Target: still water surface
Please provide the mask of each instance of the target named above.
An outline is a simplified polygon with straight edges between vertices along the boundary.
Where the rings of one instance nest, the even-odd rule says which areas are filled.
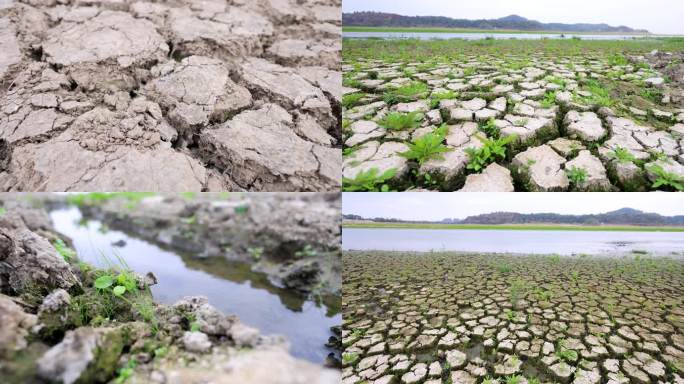
[[[439,250],[494,253],[556,254],[567,255],[583,253],[594,255],[617,255],[628,254],[635,250],[645,251],[657,255],[684,257],[684,233],[660,232],[541,231],[529,230],[444,230],[422,229],[387,229],[343,228],[343,250],[381,250],[422,251]]]
[[[422,40],[443,39],[453,39],[480,40],[488,38],[493,38],[499,40],[506,39],[538,40],[543,38],[554,39],[571,39],[575,36],[583,40],[631,40],[637,38],[642,38],[642,36],[610,34],[583,34],[579,35],[565,34],[563,38],[561,34],[510,33],[479,33],[475,32],[471,33],[453,33],[431,32],[342,32],[343,38],[364,39],[371,38],[394,39],[418,39]]]
[[[259,329],[265,334],[283,334],[289,341],[292,354],[316,363],[322,363],[330,351],[324,345],[330,335],[329,327],[341,324],[341,315],[313,302],[271,285],[265,275],[251,272],[245,264],[233,263],[217,258],[200,260],[168,251],[148,242],[132,237],[121,231],[109,230],[102,223],[92,220],[85,221],[77,208],[53,210],[50,215],[57,231],[71,238],[81,260],[102,267],[107,266],[101,256],[102,251],[112,259],[114,252],[124,259],[130,268],[142,275],[150,271],[156,275],[159,283],[151,288],[155,300],[169,305],[186,296],[202,295],[208,297],[210,303],[227,314],[236,314],[244,323]],[[126,244],[118,247],[112,244],[121,240]]]

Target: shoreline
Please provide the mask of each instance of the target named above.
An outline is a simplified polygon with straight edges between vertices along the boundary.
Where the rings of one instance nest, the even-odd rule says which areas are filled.
[[[543,225],[533,224],[529,225],[523,224],[518,225],[514,224],[489,225],[483,224],[430,224],[408,223],[343,223],[341,228],[370,229],[412,229],[443,230],[523,230],[546,231],[599,231],[622,232],[684,232],[684,227],[654,227],[632,226],[599,226],[563,225]]]
[[[650,33],[646,34],[642,33],[618,32],[585,32],[563,31],[542,31],[520,30],[494,29],[449,28],[397,27],[377,27],[355,26],[342,26],[342,32],[376,32],[399,33],[480,33],[503,34],[547,34],[551,35],[555,34],[576,35],[621,35],[639,37],[671,37],[673,38],[684,37],[684,35],[656,34]]]

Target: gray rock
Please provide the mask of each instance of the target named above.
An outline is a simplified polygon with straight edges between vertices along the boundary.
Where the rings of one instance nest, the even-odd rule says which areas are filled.
[[[602,127],[601,121],[595,113],[591,112],[583,112],[569,111],[563,120],[570,138],[578,138],[586,142],[594,142],[599,140],[606,135],[606,129]]]
[[[646,83],[646,84],[654,86],[660,86],[664,84],[664,79],[660,77],[652,77],[654,78],[649,78],[643,81]]]
[[[208,337],[205,333],[199,332],[186,332],[184,333],[182,341],[185,349],[191,352],[197,352],[202,353],[207,352],[212,348],[212,344]]]
[[[586,170],[587,174],[586,180],[585,180],[573,186],[577,189],[584,191],[607,191],[611,190],[612,185],[611,185],[604,167],[600,160],[594,156],[587,150],[582,150],[577,157],[565,164],[565,170],[571,170],[574,168]]]
[[[451,350],[446,352],[445,356],[446,360],[452,368],[457,370],[463,368],[467,362],[467,358],[466,354],[460,351],[456,350]]]
[[[14,26],[8,18],[0,18],[0,52],[4,52],[0,57],[0,79],[3,79],[8,70],[20,62],[22,58],[22,56],[16,36],[16,31]]]
[[[561,362],[553,365],[549,367],[550,372],[552,373],[555,379],[562,383],[568,383],[576,369],[576,368],[565,363]]]
[[[468,175],[464,186],[459,192],[514,192],[513,180],[509,170],[495,163],[491,163],[481,174],[474,174]]]
[[[120,339],[120,334],[116,340],[118,330],[113,329],[82,327],[72,331],[68,331],[62,341],[47,351],[37,362],[39,376],[45,379],[61,382],[65,384],[71,384],[79,381],[84,382],[103,380],[109,377],[116,369],[110,356],[112,353],[116,358],[121,353],[123,346]],[[111,365],[100,366],[97,370],[88,368],[95,365],[99,360],[105,358]]]
[[[39,315],[44,312],[54,312],[59,310],[65,306],[68,306],[71,302],[71,298],[69,294],[66,290],[60,288],[55,290],[48,295],[44,298],[42,303],[39,308],[38,313]]]
[[[230,330],[230,335],[236,344],[237,345],[243,347],[252,347],[259,343],[261,337],[258,329],[248,326],[240,322],[235,322],[232,326]]]
[[[0,324],[3,324],[0,328],[0,357],[7,357],[13,353],[22,349],[28,345],[26,338],[29,334],[32,327],[36,324],[37,320],[35,315],[25,313],[16,303],[7,296],[0,294]]]
[[[531,148],[515,156],[512,163],[515,169],[514,176],[519,178],[528,186],[531,191],[563,191],[567,190],[569,183],[565,172],[562,168],[566,160],[560,156],[547,145]]]

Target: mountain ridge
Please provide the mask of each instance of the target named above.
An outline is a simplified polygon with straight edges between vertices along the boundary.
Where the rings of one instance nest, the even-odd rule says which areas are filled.
[[[566,215],[554,213],[536,213],[528,214],[513,212],[493,212],[484,214],[469,216],[464,219],[445,218],[440,221],[412,221],[387,218],[379,218],[367,219],[357,215],[343,214],[344,219],[351,220],[370,220],[378,222],[410,222],[456,224],[484,224],[488,225],[509,224],[544,224],[585,225],[624,225],[647,226],[684,226],[684,215],[666,216],[655,213],[645,212],[631,208],[622,208],[617,210],[604,213],[579,215]]]
[[[598,24],[582,23],[567,24],[563,23],[544,23],[517,15],[511,15],[496,19],[479,19],[475,20],[465,19],[458,19],[442,16],[405,16],[397,14],[381,12],[363,11],[362,12],[342,13],[342,26],[349,26],[376,27],[457,28],[482,29],[502,29],[511,30],[534,31],[581,32],[614,33],[651,33],[647,30],[631,28],[627,26],[613,26],[603,23]]]

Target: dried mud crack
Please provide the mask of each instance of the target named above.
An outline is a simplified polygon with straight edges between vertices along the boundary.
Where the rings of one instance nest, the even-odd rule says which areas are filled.
[[[343,383],[420,383],[429,384],[452,383],[681,383],[684,360],[684,264],[681,259],[655,258],[641,255],[613,258],[475,254],[384,252],[344,252],[343,345]]]
[[[340,0],[268,0],[258,1],[86,2],[5,2],[0,7],[0,135],[1,144],[0,191],[214,191],[237,190],[322,191],[339,189],[341,161],[340,102]]]
[[[684,107],[682,103],[681,44],[654,42],[514,41],[413,41],[345,40],[343,64],[344,82],[343,94],[344,188],[351,191],[371,189],[465,191],[622,191],[684,190]]]

